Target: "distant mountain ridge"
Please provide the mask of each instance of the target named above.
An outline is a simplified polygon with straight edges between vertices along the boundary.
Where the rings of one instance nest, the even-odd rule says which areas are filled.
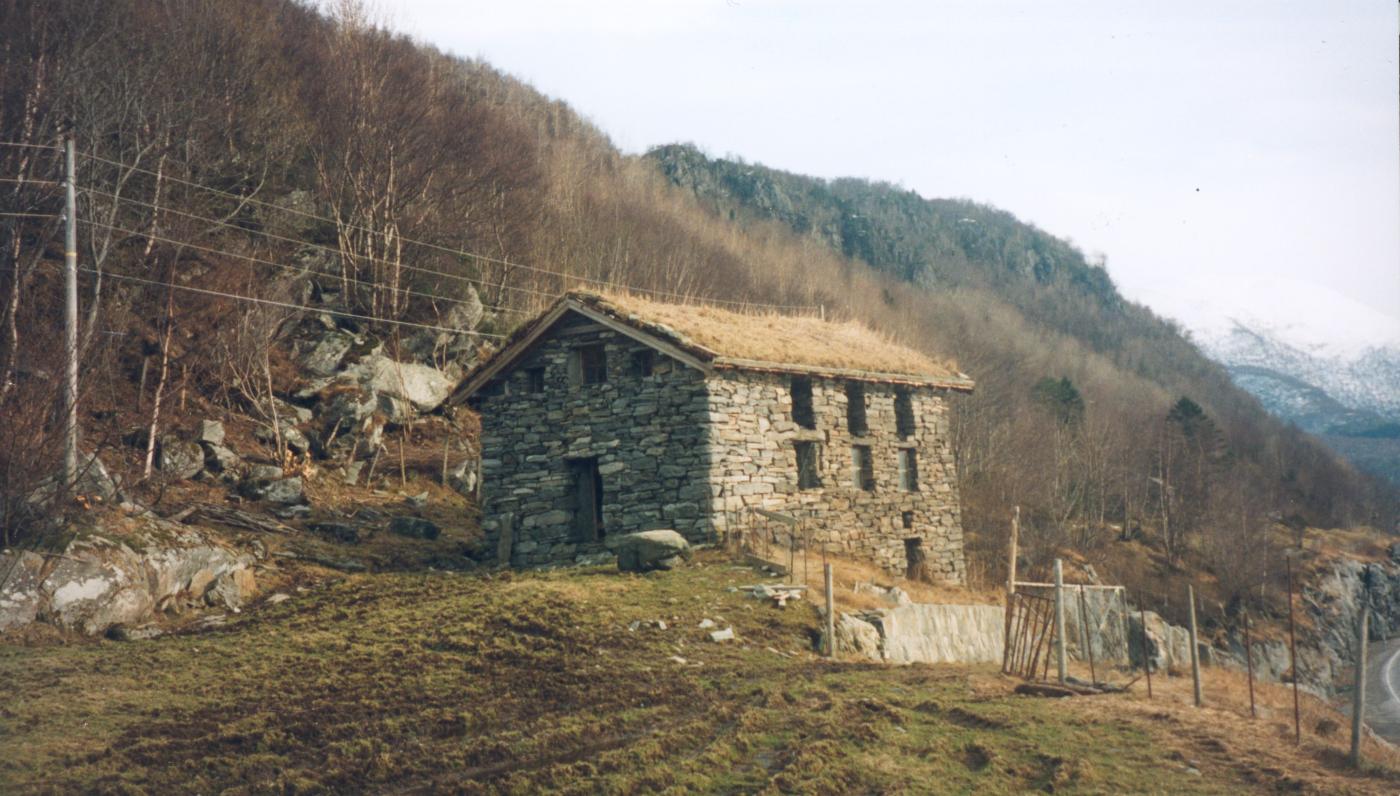
[[[1363,469],[1400,485],[1400,345],[1379,345],[1352,352],[1338,351],[1336,346],[1313,346],[1314,354],[1263,328],[1253,328],[1240,322],[1224,333],[1195,335],[1203,352],[1225,365],[1236,383],[1256,397],[1272,413],[1316,435]]]

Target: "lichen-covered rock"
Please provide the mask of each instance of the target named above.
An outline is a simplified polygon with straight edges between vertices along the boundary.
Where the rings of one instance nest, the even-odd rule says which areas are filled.
[[[617,556],[619,571],[642,572],[657,570],[671,570],[683,560],[690,557],[690,545],[682,535],[673,530],[652,530],[610,538],[607,545]]]
[[[31,552],[0,554],[0,574],[8,572],[8,577],[0,587],[0,631],[30,623],[35,620],[43,603],[39,587],[43,579],[43,557]]]
[[[225,438],[225,429],[222,422],[210,420],[202,420],[196,430],[194,438],[196,442],[219,446],[223,445]]]
[[[363,389],[389,399],[381,402],[380,408],[396,420],[407,416],[410,410],[429,412],[441,405],[456,386],[456,381],[434,368],[413,363],[399,362],[382,355],[371,355],[345,371],[342,377],[358,382]]]
[[[441,529],[434,523],[425,519],[409,516],[398,516],[391,520],[388,527],[391,532],[405,537],[432,540],[438,539]]]
[[[170,436],[163,438],[160,442],[157,464],[162,473],[177,479],[187,479],[195,477],[204,469],[205,456],[202,448],[196,443]]]
[[[224,572],[215,581],[205,596],[206,601],[212,605],[225,607],[236,612],[256,594],[256,580],[252,570],[244,568]]]
[[[93,525],[83,528],[60,555],[46,557],[30,553],[20,554],[15,573],[0,589],[0,631],[39,620],[88,634],[100,634],[114,626],[137,626],[149,621],[158,607],[178,607],[201,602],[212,587],[227,579],[240,589],[251,584],[252,556],[235,550],[194,527],[168,522],[150,514],[131,516],[111,511],[85,517]],[[14,564],[15,553],[0,554],[0,572]]]
[[[303,368],[315,375],[324,377],[333,375],[339,370],[341,362],[356,341],[354,336],[338,330],[333,330],[325,333],[309,345],[300,359]]]
[[[243,462],[234,451],[219,444],[206,442],[201,444],[205,455],[205,469],[213,473],[235,475]]]
[[[849,652],[874,661],[883,660],[880,635],[878,629],[871,623],[851,614],[841,613],[834,622],[837,651]]]
[[[290,450],[298,454],[304,453],[310,449],[311,445],[310,441],[306,435],[294,425],[286,421],[281,421],[278,425],[278,432],[274,433],[270,426],[262,426],[255,430],[254,435],[260,441],[269,445],[274,445],[280,436],[282,443]]]
[[[286,505],[306,503],[302,479],[298,477],[270,479],[256,479],[251,476],[239,486],[239,491],[246,497],[256,500],[262,500],[272,503]]]

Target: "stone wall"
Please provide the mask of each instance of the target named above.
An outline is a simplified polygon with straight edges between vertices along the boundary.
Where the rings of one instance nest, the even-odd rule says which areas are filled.
[[[572,316],[491,386],[473,398],[482,419],[483,528],[490,551],[500,550],[502,530],[510,524],[510,564],[524,566],[574,562],[578,557],[604,552],[604,542],[579,538],[573,523],[578,492],[571,460],[595,457],[603,488],[603,537],[644,530],[670,527],[694,542],[710,541],[712,533],[708,522],[709,470],[705,425],[708,400],[703,373],[656,353],[651,376],[636,375],[632,353],[651,350],[623,335]],[[607,378],[602,384],[578,383],[577,348],[597,344],[604,346]],[[543,390],[530,393],[531,370],[542,368]]]
[[[888,571],[902,574],[906,568],[906,539],[918,539],[925,559],[925,569],[934,579],[963,584],[965,567],[956,478],[944,396],[933,388],[909,388],[915,426],[909,438],[901,441],[896,430],[895,386],[864,382],[867,433],[854,437],[848,427],[845,380],[811,378],[815,429],[800,428],[792,416],[791,376],[751,371],[720,370],[709,381],[708,420],[712,435],[712,525],[721,530],[755,534],[762,521],[751,512],[755,507],[788,514],[808,521],[814,547],[876,563]],[[820,487],[800,490],[795,445],[799,440],[818,443]],[[898,450],[911,448],[917,455],[918,490],[905,492],[899,482]],[[852,445],[868,446],[873,459],[873,490],[862,489],[852,462]],[[906,513],[913,527],[905,529]]]

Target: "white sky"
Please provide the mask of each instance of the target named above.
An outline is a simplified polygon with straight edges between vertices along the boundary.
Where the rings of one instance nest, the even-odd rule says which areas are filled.
[[[781,169],[825,177],[856,176],[895,182],[929,197],[964,197],[995,205],[1108,259],[1110,272],[1127,295],[1176,316],[1193,293],[1270,280],[1302,281],[1400,319],[1400,127],[1397,4],[1391,0],[1170,0],[831,2],[827,0],[515,0],[376,0],[391,26],[460,55],[477,56],[572,105],[631,153],[678,140],[694,142],[713,155],[735,155]],[[1266,294],[1245,290],[1223,298],[1251,317],[1278,315]]]

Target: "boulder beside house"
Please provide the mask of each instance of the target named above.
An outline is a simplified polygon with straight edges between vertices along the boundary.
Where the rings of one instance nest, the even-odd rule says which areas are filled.
[[[670,528],[697,544],[752,532],[763,520],[758,510],[799,518],[815,548],[874,562],[889,571],[961,584],[966,577],[957,483],[948,424],[948,396],[974,387],[969,377],[857,324],[799,316],[745,314],[702,305],[667,304],[626,296],[571,292],[515,333],[499,352],[470,372],[451,400],[470,403],[481,414],[483,529],[501,561],[519,567],[567,563],[604,552],[608,536]]]

